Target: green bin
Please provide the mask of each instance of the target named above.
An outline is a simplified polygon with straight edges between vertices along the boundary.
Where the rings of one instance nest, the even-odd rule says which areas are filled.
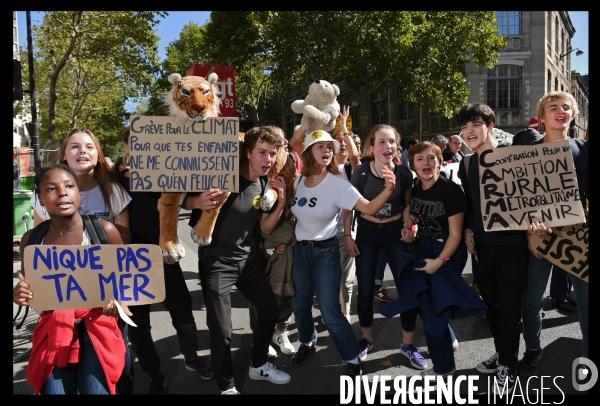
[[[34,176],[21,176],[20,179],[21,186],[21,190],[26,190],[33,191],[34,189]]]
[[[28,190],[23,190],[19,191],[13,191],[13,236],[22,236],[27,230],[31,228],[34,222],[33,219],[33,209],[29,203],[33,192]]]

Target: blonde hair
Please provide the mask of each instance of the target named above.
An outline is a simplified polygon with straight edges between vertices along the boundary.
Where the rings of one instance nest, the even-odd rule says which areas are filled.
[[[548,101],[552,101],[563,98],[569,100],[571,103],[572,119],[579,114],[578,106],[576,101],[573,95],[567,92],[561,91],[553,91],[545,94],[538,102],[536,111],[538,119],[546,117],[544,112],[545,106]]]

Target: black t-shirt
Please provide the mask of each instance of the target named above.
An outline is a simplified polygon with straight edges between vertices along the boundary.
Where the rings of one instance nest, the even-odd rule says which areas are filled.
[[[448,217],[467,211],[467,205],[465,197],[461,188],[455,183],[440,176],[434,185],[427,190],[423,190],[421,181],[416,183],[412,191],[412,196],[410,209],[411,213],[419,218],[418,227],[418,235],[429,236],[443,233],[444,235],[449,233]]]
[[[122,186],[126,189],[132,199],[129,205],[130,226],[132,237],[131,244],[159,244],[160,228],[159,213],[157,209],[157,202],[161,195],[161,192],[130,192],[130,179],[125,176],[121,173],[117,173],[117,177]]]

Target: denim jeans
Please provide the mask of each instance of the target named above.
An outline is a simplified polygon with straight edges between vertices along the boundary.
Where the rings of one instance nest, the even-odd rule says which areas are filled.
[[[176,331],[179,350],[187,363],[196,360],[198,347],[197,340],[197,329],[192,310],[192,299],[185,280],[182,269],[179,263],[173,264],[164,264],[165,290],[165,299],[162,303],[169,313],[172,324]],[[149,375],[150,379],[154,380],[162,376],[160,357],[155,347],[151,332],[150,316],[151,304],[135,306],[131,319],[138,325],[134,328],[128,328],[128,335],[132,350],[136,354],[142,370]]]
[[[350,315],[351,303],[353,288],[355,280],[355,258],[347,254],[345,244],[345,239],[343,231],[337,233],[336,236],[339,245],[340,261],[340,266],[342,271],[341,278],[339,299],[342,313],[345,315]]]
[[[559,301],[564,301],[569,294],[572,288],[572,284],[567,272],[557,267],[554,267],[551,274],[550,291],[549,296],[553,299]]]
[[[54,367],[50,376],[45,383],[41,390],[41,394],[110,394],[104,371],[101,365],[86,328],[82,320],[75,328],[78,328],[80,348],[79,351],[79,362],[75,364],[70,364],[66,367]]]
[[[473,270],[482,299],[488,308],[485,315],[491,333],[494,339],[495,351],[499,353],[499,364],[512,368],[517,368],[519,346],[521,333],[521,321],[523,301],[523,297],[527,283],[529,253],[526,244],[494,245],[479,241],[477,243],[478,265]]]
[[[535,258],[531,252],[529,255],[529,263],[527,285],[524,304],[524,333],[525,343],[528,348],[536,349],[540,347],[540,339],[542,327],[542,310],[546,298],[545,294],[550,272],[554,272],[558,268],[548,261]],[[580,315],[580,327],[582,332],[583,342],[583,352],[585,357],[588,357],[589,353],[588,341],[589,337],[589,288],[588,283],[574,276],[569,275],[574,291]]]
[[[360,352],[354,332],[348,321],[343,315],[340,308],[339,297],[341,273],[338,239],[334,238],[323,247],[316,247],[312,245],[305,247],[298,243],[294,247],[294,255],[292,267],[292,277],[296,292],[293,300],[294,314],[298,331],[299,342],[307,345],[316,339],[316,332],[312,315],[313,297],[315,295],[322,315],[326,322],[326,327],[343,361],[347,362],[355,359]]]
[[[452,371],[455,367],[454,355],[452,346],[455,336],[452,329],[449,324],[444,334],[441,338],[429,333],[425,330],[425,336],[428,348],[434,367],[434,372],[438,374],[444,374]],[[435,236],[419,236],[415,253],[421,255],[425,258],[437,258],[442,251],[448,238],[447,234]],[[446,265],[460,275],[465,267],[468,257],[468,253],[465,243],[461,243]],[[424,323],[429,316],[424,312],[420,312]]]
[[[388,262],[390,266],[396,287],[399,295],[403,297],[405,293],[398,281],[396,272],[401,262],[402,255],[409,252],[408,244],[401,240],[401,231],[403,227],[402,219],[383,224],[372,222],[361,217],[357,217],[357,232],[356,243],[360,252],[356,259],[356,274],[358,294],[357,299],[357,308],[360,326],[365,329],[373,326],[373,316],[374,284],[380,250],[384,250]],[[415,328],[418,308],[407,312],[401,313],[400,318],[402,330],[412,332]]]
[[[377,261],[375,276],[375,282],[381,284],[383,280],[385,272],[385,269],[387,265],[387,258],[383,249],[380,249]]]

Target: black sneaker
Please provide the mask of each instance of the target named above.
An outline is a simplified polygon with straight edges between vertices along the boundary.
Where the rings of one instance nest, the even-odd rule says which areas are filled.
[[[476,370],[479,372],[484,373],[494,373],[496,372],[499,365],[498,360],[499,354],[496,352],[492,357],[487,360],[480,363],[476,366]]]
[[[209,380],[214,378],[214,373],[211,362],[206,357],[202,356],[198,356],[195,361],[190,363],[186,362],[186,369],[199,373],[202,379]]]
[[[344,376],[350,376],[348,377],[354,378],[357,376],[361,376],[364,363],[363,362],[359,360],[359,364],[355,364],[348,362],[346,363]]]
[[[533,351],[527,348],[522,359],[519,363],[518,371],[521,377],[526,378],[537,375],[537,365],[539,361],[543,355],[543,349],[541,348],[536,351]]]
[[[160,377],[155,380],[151,380],[150,385],[150,389],[149,394],[168,394],[165,376],[161,375]]]
[[[496,378],[492,380],[493,393],[500,396],[500,397],[509,395],[513,391],[516,379],[516,368],[510,368],[503,365],[499,365],[496,374]]]
[[[305,363],[310,356],[316,351],[316,346],[314,342],[313,345],[309,347],[308,345],[301,344],[297,351],[293,354],[291,361],[291,367],[297,367]]]

